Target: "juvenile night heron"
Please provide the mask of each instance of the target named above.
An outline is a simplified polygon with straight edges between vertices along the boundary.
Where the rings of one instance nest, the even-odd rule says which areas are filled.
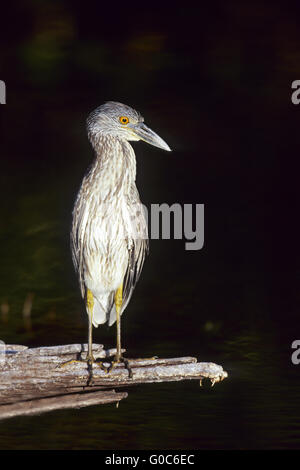
[[[121,353],[121,315],[129,302],[140,275],[148,248],[147,226],[143,209],[135,183],[136,175],[136,160],[134,151],[129,142],[141,140],[170,152],[169,146],[155,133],[144,124],[144,119],[137,111],[126,105],[111,101],[100,106],[89,115],[87,121],[88,137],[95,151],[96,157],[92,166],[84,178],[74,206],[71,236],[71,246],[74,265],[78,274],[82,297],[84,298],[89,321],[88,348],[87,363],[91,367],[94,361],[92,350],[92,327],[108,322],[109,327],[116,322],[117,328],[117,336],[116,355],[109,369],[119,362],[126,362]]]

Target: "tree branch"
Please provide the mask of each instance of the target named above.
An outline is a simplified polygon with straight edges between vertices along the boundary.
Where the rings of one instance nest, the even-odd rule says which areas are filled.
[[[85,361],[87,352],[87,344],[73,344],[57,346],[35,348],[29,349],[25,346],[17,345],[6,345],[5,349],[0,356],[0,419],[21,415],[40,413],[57,409],[76,408],[98,404],[117,402],[128,396],[126,392],[115,392],[114,388],[121,388],[143,383],[164,382],[197,379],[201,383],[204,378],[210,379],[212,384],[220,381],[228,376],[221,366],[211,363],[198,363],[196,358],[188,357],[161,359],[156,358],[144,359],[128,359],[133,374],[131,379],[123,363],[118,364],[108,373],[101,368],[99,363],[94,363],[92,370],[88,368],[86,362],[76,362],[64,364],[69,361]],[[109,361],[109,357],[114,356],[115,350],[104,350],[103,345],[93,344],[93,354],[95,359],[102,362]]]

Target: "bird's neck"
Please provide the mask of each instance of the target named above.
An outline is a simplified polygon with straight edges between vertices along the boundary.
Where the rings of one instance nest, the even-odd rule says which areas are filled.
[[[103,136],[99,138],[94,146],[96,153],[96,158],[93,166],[89,174],[92,179],[93,186],[96,186],[102,200],[112,198],[118,196],[129,194],[131,188],[135,181],[136,175],[136,162],[134,150],[128,142],[111,136]]]

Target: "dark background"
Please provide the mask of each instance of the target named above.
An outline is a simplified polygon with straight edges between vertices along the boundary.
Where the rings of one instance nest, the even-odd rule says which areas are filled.
[[[199,360],[220,363],[229,374],[228,379],[212,388],[192,383],[149,385],[132,389],[118,409],[111,405],[0,422],[1,449],[208,449],[299,448],[300,433],[300,367],[291,363],[291,343],[299,337],[299,255],[298,251],[299,119],[300,108],[291,103],[291,83],[300,78],[299,5],[295,2],[277,4],[265,2],[206,2],[197,7],[176,3],[158,7],[147,3],[74,2],[70,1],[20,1],[1,9],[0,50],[0,77],[7,85],[7,104],[0,107],[1,191],[0,244],[0,339],[6,342],[33,346],[83,342],[87,338],[87,320],[70,258],[69,235],[72,207],[81,179],[94,157],[85,132],[85,118],[90,111],[107,100],[121,101],[139,110],[149,126],[166,140],[174,152],[168,153],[142,143],[134,143],[138,168],[137,184],[143,203],[205,203],[205,244],[201,251],[185,251],[184,241],[153,240],[139,284],[123,318],[123,343],[131,357],[195,355]],[[115,328],[102,327],[94,331],[94,340],[112,348],[115,341]],[[30,319],[24,319],[23,309],[33,299]]]

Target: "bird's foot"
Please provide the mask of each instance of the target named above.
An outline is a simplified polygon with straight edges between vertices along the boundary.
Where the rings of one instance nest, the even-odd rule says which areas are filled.
[[[89,366],[92,366],[93,363],[96,362],[96,361],[93,356],[87,355],[86,359],[74,359],[70,360],[58,365],[57,368],[62,368],[69,365],[73,363],[85,363]]]
[[[106,359],[102,360],[96,360],[97,363],[101,368],[103,370],[107,373],[110,373],[112,369],[114,369],[118,364],[123,363],[125,368],[128,370],[129,378],[133,378],[133,372],[131,367],[129,363],[129,361],[152,361],[158,359],[158,356],[154,356],[145,358],[134,358],[128,359],[121,355],[116,354],[113,360],[110,361]],[[108,366],[104,365],[106,364],[110,364]]]
[[[89,376],[88,380],[87,385],[92,385],[93,381],[93,363],[96,363],[96,361],[93,356],[94,355],[87,355],[86,359],[74,359],[70,360],[58,365],[57,368],[62,368],[74,363],[83,363],[87,364],[88,372],[89,372]]]
[[[141,358],[129,359],[125,358],[122,354],[116,354],[113,360],[106,359],[94,359],[94,357],[88,355],[86,359],[73,359],[59,365],[57,367],[61,368],[73,363],[86,363],[88,367],[89,375],[88,385],[91,385],[93,381],[93,364],[96,364],[98,366],[108,374],[119,364],[123,363],[125,368],[128,370],[129,379],[133,377],[133,372],[130,366],[129,362],[130,360],[135,361],[139,361],[154,360],[158,359],[158,356],[154,356],[146,358]]]
[[[94,361],[102,368],[100,369],[104,370],[107,374],[109,373],[119,364],[123,362],[124,366],[128,371],[129,378],[133,378],[133,373],[131,367],[130,367],[128,359],[127,359],[121,355],[116,354],[116,355],[113,360],[107,360],[107,359]],[[106,364],[110,364],[108,366],[104,365]]]

